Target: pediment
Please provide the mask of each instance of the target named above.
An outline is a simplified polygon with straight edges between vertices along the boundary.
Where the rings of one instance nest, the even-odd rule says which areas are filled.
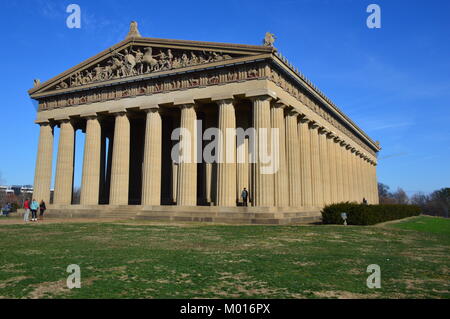
[[[232,44],[176,40],[170,40],[147,38],[136,38],[132,37],[106,50],[44,83],[36,85],[33,89],[29,90],[31,97],[36,98],[50,94],[63,94],[70,91],[93,87],[107,86],[119,82],[143,79],[156,76],[217,66],[223,64],[227,64],[234,60],[258,58],[262,55],[272,54],[273,47]]]

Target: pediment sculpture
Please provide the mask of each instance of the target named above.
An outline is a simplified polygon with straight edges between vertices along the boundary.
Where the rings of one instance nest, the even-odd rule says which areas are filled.
[[[55,89],[63,89],[80,86],[96,82],[105,81],[122,78],[147,74],[155,72],[163,71],[226,60],[234,58],[230,54],[226,54],[219,52],[202,50],[200,51],[192,51],[166,48],[153,48],[149,46],[130,46],[122,50],[111,52],[110,58],[103,61],[88,69],[75,72],[69,77],[59,83]]]

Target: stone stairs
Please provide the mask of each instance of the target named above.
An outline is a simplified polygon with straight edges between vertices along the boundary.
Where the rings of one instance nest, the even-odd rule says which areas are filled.
[[[45,217],[52,218],[84,218],[145,220],[158,221],[199,222],[208,222],[222,224],[248,224],[271,225],[282,225],[319,222],[322,218],[318,210],[307,210],[297,211],[290,209],[283,211],[281,209],[267,208],[258,209],[254,207],[249,208],[239,207],[224,208],[210,207],[188,207],[166,206],[145,207],[143,206],[114,206],[116,207],[105,206],[85,207],[70,206],[66,207],[53,207],[48,210]]]

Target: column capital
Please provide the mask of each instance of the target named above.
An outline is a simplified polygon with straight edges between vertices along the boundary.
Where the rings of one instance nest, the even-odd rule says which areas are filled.
[[[264,100],[271,99],[276,99],[277,97],[276,93],[272,91],[265,89],[259,89],[261,90],[256,90],[250,91],[245,93],[246,98],[251,98],[249,99],[256,100],[260,99]]]
[[[94,113],[85,113],[80,115],[81,118],[89,120],[87,119],[98,119],[98,117],[97,113],[93,112]]]
[[[286,109],[286,114],[290,116],[298,116],[299,114],[299,113],[296,109],[291,106],[288,106],[284,109]]]
[[[214,95],[211,97],[211,101],[219,103],[229,103],[233,101],[234,101],[234,96],[231,94],[224,94],[220,95]]]
[[[327,138],[332,139],[333,139],[337,136],[336,135],[333,131],[329,130],[331,131],[328,131],[327,136]]]
[[[160,109],[159,105],[157,104],[146,104],[141,106],[140,105],[139,109],[146,112],[153,110],[155,110],[156,108],[156,110]]]
[[[185,109],[194,108],[194,109],[196,108],[196,104],[194,103],[183,103],[185,104],[176,105],[181,109]]]
[[[318,130],[320,135],[323,135],[327,133],[328,131],[328,129],[322,126],[321,128],[320,126]]]
[[[225,104],[233,104],[234,100],[234,98],[223,98],[221,99],[211,100],[217,103],[216,104],[220,106],[220,105]]]
[[[318,123],[312,120],[309,122],[309,125],[310,129],[318,129],[320,126]]]
[[[292,106],[290,106],[290,105],[283,100],[281,99],[279,99],[275,101],[273,105],[275,106],[273,107],[279,108],[286,109]]]
[[[127,113],[127,112],[126,108],[121,107],[119,108],[113,109],[108,111],[109,114],[112,114],[116,116],[118,115],[122,115]]]
[[[312,120],[310,119],[304,114],[300,114],[299,122],[300,121],[302,123],[308,123]]]
[[[37,120],[36,119],[35,124],[38,124],[40,126],[49,126],[53,127],[54,126],[54,122],[53,124],[50,120]]]

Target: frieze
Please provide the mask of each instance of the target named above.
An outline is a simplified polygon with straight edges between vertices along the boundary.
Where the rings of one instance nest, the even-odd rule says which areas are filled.
[[[111,86],[106,88],[99,88],[73,93],[68,93],[57,96],[41,98],[39,101],[39,111],[49,110],[51,109],[78,105],[137,96],[154,94],[198,87],[202,87],[261,78],[266,77],[266,72],[265,65],[261,63],[253,63],[255,64],[242,65],[220,70],[195,72],[182,76],[178,75],[155,79],[145,80],[138,82]]]

